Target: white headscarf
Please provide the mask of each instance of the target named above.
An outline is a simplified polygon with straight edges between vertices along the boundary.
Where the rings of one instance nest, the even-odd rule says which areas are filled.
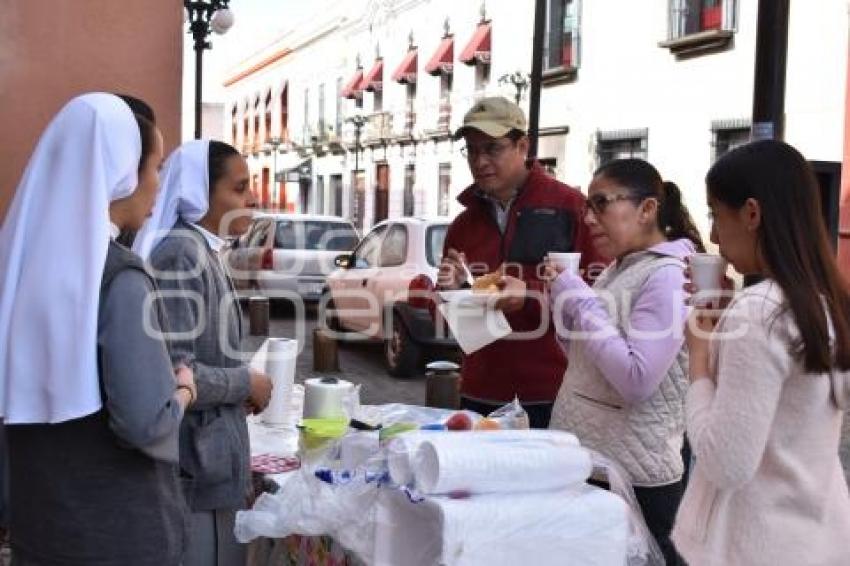
[[[131,195],[137,185],[137,173],[141,152],[141,140],[136,120],[126,103],[112,94],[90,93],[71,99],[45,129],[25,170],[0,233],[0,414],[7,423],[56,423],[95,413],[101,406],[96,348],[100,286],[110,237],[109,202]]]
[[[193,225],[206,215],[209,207],[209,190],[208,167],[209,140],[193,140],[180,145],[166,160],[161,177],[161,189],[151,216],[138,233],[134,241],[133,250],[144,259],[148,259],[158,243],[163,239],[174,226],[179,218]]]

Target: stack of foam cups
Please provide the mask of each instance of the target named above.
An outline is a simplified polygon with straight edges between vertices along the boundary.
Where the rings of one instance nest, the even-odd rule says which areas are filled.
[[[262,421],[268,424],[279,425],[289,424],[290,416],[290,409],[298,349],[296,340],[281,338],[269,338],[266,362],[266,372],[272,380],[273,387],[270,401],[266,409],[262,414]]]

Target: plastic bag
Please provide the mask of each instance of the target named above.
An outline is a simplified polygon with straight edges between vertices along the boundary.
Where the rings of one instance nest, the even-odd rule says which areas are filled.
[[[665,560],[658,545],[647,526],[625,470],[613,460],[595,450],[587,449],[591,454],[595,475],[602,474],[610,486],[610,491],[621,497],[628,505],[630,509],[630,530],[627,553],[627,566],[665,566]]]
[[[286,483],[285,487],[274,494],[264,494],[259,497],[251,510],[237,512],[234,534],[240,542],[246,543],[258,537],[284,538],[293,534],[308,536],[329,535],[367,564],[373,564],[375,529],[375,512],[379,483],[375,477],[362,473],[351,474],[345,483],[331,483],[317,479],[315,471],[303,468]]]
[[[401,404],[387,404],[380,407],[380,415],[382,424],[385,428],[392,425],[400,423],[411,423],[420,426],[425,426],[444,423],[453,415],[457,413],[463,413],[469,416],[473,423],[481,419],[481,415],[472,411],[464,410],[460,411],[456,410],[435,408]]]
[[[512,402],[499,408],[487,415],[487,418],[495,421],[499,424],[501,429],[530,429],[529,418],[527,413],[520,403],[516,396]]]
[[[303,419],[300,427],[299,444],[299,454],[304,464],[322,464],[329,460],[337,459],[339,452],[340,439],[345,435],[348,428],[348,419],[344,418],[334,419]]]

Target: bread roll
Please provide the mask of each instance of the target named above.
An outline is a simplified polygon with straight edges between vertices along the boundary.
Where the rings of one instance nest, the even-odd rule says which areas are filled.
[[[478,293],[494,293],[499,291],[499,288],[497,284],[501,277],[500,272],[493,272],[477,278],[474,281],[472,287],[473,292]]]

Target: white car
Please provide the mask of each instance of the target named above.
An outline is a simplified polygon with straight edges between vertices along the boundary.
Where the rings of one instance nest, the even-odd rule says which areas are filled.
[[[318,301],[324,289],[327,275],[335,269],[334,259],[342,252],[350,252],[358,243],[358,235],[351,222],[339,217],[315,215],[263,213],[256,215],[249,230],[241,237],[233,241],[222,254],[223,262],[228,268],[237,290],[242,294],[257,294],[279,299]]]
[[[399,377],[420,374],[426,360],[439,355],[457,356],[457,345],[443,323],[435,324],[433,293],[449,220],[442,217],[412,217],[387,220],[375,226],[352,253],[339,256],[336,264],[340,267],[327,277],[328,294],[324,320],[332,330],[353,331],[365,337],[384,341],[386,362],[389,374]]]

